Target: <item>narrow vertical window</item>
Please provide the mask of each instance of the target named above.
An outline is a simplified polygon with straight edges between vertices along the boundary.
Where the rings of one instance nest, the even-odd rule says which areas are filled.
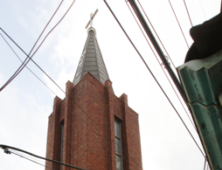
[[[60,162],[63,162],[63,146],[64,132],[64,120],[63,120],[60,125],[60,129],[61,131],[60,136],[61,134],[61,139],[60,152]],[[60,165],[60,170],[62,170],[62,165]]]
[[[115,129],[115,138],[116,154],[116,170],[123,170],[122,152],[122,148],[121,133],[121,124],[120,119],[119,121],[116,117],[115,119],[114,127]]]

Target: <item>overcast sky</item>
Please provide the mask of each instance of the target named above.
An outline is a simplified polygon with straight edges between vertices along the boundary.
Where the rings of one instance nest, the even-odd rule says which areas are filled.
[[[68,80],[72,81],[82,52],[87,35],[86,25],[89,19],[90,14],[98,8],[99,12],[96,16],[93,24],[97,32],[97,38],[115,93],[119,97],[123,92],[128,95],[129,106],[139,114],[141,142],[142,148],[143,166],[144,170],[199,170],[203,169],[204,161],[203,157],[173,109],[162,93],[109,11],[102,0],[76,0],[75,4],[60,25],[53,31],[33,58],[64,90],[65,84]],[[24,69],[0,94],[0,143],[20,148],[45,157],[48,116],[52,111],[54,94],[26,69]],[[1,0],[0,13],[0,26],[28,53],[61,0],[19,0]],[[188,49],[167,0],[140,0],[141,3],[174,63],[176,67],[182,65]],[[124,0],[107,0],[111,7],[139,50],[184,119],[193,135],[200,145],[199,139],[186,114],[175,95],[147,43],[135,22]],[[220,0],[186,0],[194,26],[199,24],[219,13],[220,9]],[[21,64],[14,54],[0,36],[0,86],[5,83]],[[7,155],[0,150],[0,168],[4,170],[43,170],[43,167],[14,155]],[[171,0],[188,42],[190,46],[193,42],[189,35],[190,23],[182,0]],[[60,98],[64,98],[64,94],[35,66],[30,62],[27,66],[46,83]],[[72,1],[65,0],[46,32],[47,33],[61,17],[68,8]],[[13,44],[13,47],[23,61],[25,57]]]

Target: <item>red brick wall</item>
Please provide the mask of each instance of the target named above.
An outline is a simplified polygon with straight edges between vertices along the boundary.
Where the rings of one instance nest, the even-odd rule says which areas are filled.
[[[129,156],[129,164],[130,168],[128,169],[138,169],[138,167],[142,167],[141,152],[140,138],[139,127],[138,118],[138,114],[135,113],[132,109],[128,108],[127,109],[127,114],[125,114],[126,119],[125,121],[126,127],[127,141],[127,145]]]
[[[111,81],[107,80],[104,85],[101,83],[88,72],[76,86],[72,82],[67,82],[66,87],[66,97],[63,101],[57,97],[55,98],[54,103],[53,112],[49,117],[47,147],[47,158],[51,159],[60,160],[60,133],[60,124],[63,119],[64,121],[64,134],[63,157],[63,162],[86,169],[95,170],[116,170],[115,140],[114,127],[114,119],[116,115],[122,122],[122,129],[123,139],[122,143],[123,147],[123,156],[124,170],[142,170],[142,166],[140,142],[138,116],[138,114],[128,107],[127,98],[125,94],[118,98],[113,94]],[[59,169],[59,165],[47,162],[45,166],[52,167],[56,170]],[[63,170],[67,170],[71,168],[63,166]]]
[[[57,160],[59,160],[60,152],[60,132],[61,134],[60,130],[59,125],[58,127],[59,121],[60,108],[62,101],[57,97],[55,97],[54,101],[53,112],[49,117],[48,129],[47,146],[47,152],[46,157],[50,159]],[[58,166],[56,164],[52,164],[52,163],[47,161],[46,164],[46,166],[56,170],[58,170]]]

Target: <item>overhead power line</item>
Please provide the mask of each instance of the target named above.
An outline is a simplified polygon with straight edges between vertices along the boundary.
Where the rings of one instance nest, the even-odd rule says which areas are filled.
[[[62,165],[72,168],[79,170],[87,170],[79,167],[78,167],[68,164],[58,161],[42,157],[29,152],[21,149],[6,145],[0,145],[0,148],[2,148],[6,154],[10,154],[11,152],[9,149],[15,150],[21,152],[25,153],[26,154],[30,155],[34,157],[48,161]]]
[[[31,159],[24,156],[11,151],[9,152],[11,153],[25,159],[37,164],[42,166],[45,167],[47,167],[45,165],[40,163],[36,161]],[[50,169],[51,169],[51,168],[50,167]]]
[[[174,69],[176,69],[176,68],[172,59],[171,58],[164,45],[156,31],[151,21],[147,15],[144,9],[139,0],[137,0],[138,3],[140,7],[145,15],[147,20],[151,26],[153,30],[161,44],[163,48],[170,60],[173,65]],[[126,1],[125,1],[126,3],[128,2]]]
[[[183,0],[186,10],[186,11],[188,15],[189,20],[192,27],[193,27],[193,25],[189,12],[187,7],[186,2],[187,1]]]
[[[129,3],[138,19],[144,30],[144,31],[149,38],[153,46],[163,63],[171,78],[178,90],[185,102],[187,102],[187,98],[181,85],[179,81],[171,67],[169,65],[167,60],[155,37],[150,29],[148,24],[147,23],[135,1],[136,0],[128,0]]]
[[[50,88],[49,87],[45,82],[40,79],[42,78],[39,78],[27,65],[26,68],[39,80],[42,84],[43,82],[43,86],[44,84],[52,93],[56,95],[56,93]],[[4,37],[1,33],[0,34],[3,39],[7,44],[9,47],[20,61],[21,62],[23,61],[21,59],[11,46]],[[31,61],[33,61],[35,65],[37,65],[40,69],[40,66],[31,59]]]
[[[14,42],[16,45],[27,57],[28,58],[43,72],[58,88],[65,93],[63,89],[59,86],[58,87],[58,83],[57,85],[56,83],[43,69],[30,57],[29,56],[16,42]],[[3,36],[4,39],[7,43],[9,45],[7,41],[6,41],[4,37]],[[14,51],[11,47],[10,45],[10,48],[12,49],[13,53]],[[47,87],[52,91],[48,86]],[[25,67],[27,67],[26,64]],[[40,80],[41,82],[43,81],[41,80]],[[54,92],[53,93],[56,95]]]
[[[40,44],[31,56],[29,54],[26,59],[27,61],[27,59],[29,60],[25,63],[24,64],[25,60],[23,63],[20,67],[22,66],[21,70],[17,71],[19,72],[15,71],[17,72],[13,74],[16,76],[12,76],[12,80],[10,77],[10,80],[7,81],[0,90],[1,91],[17,76],[28,63],[31,59],[36,53],[44,42],[50,33],[57,27],[67,14],[75,2],[75,0],[73,0],[73,1],[67,10],[62,17],[55,25],[46,35]],[[63,1],[62,1],[56,11],[51,18],[47,25],[47,27],[49,23],[52,19],[58,10],[61,5]],[[0,28],[13,42],[14,43],[17,45],[15,46],[18,46],[14,41],[4,30]],[[36,42],[35,44],[37,44]],[[44,29],[45,31],[45,28]]]
[[[30,60],[30,58],[27,57],[16,71],[5,84],[1,87],[0,91],[1,91],[20,73],[28,63]],[[28,55],[29,57],[30,55],[38,42],[41,37],[48,26],[59,9],[62,4],[64,0],[61,1],[61,2],[54,13],[53,14],[52,16],[44,28],[36,41]],[[38,50],[42,44],[45,40],[49,33],[45,36],[45,37],[42,42],[38,47],[31,57],[31,59],[34,55]],[[13,43],[15,43],[13,39],[9,36],[8,35],[2,28],[0,29],[11,39]]]
[[[180,29],[184,39],[189,50],[189,46],[184,33],[179,21],[173,7],[171,1],[169,0],[168,1],[173,12],[178,25]]]
[[[204,161],[204,165],[203,170],[206,170],[206,166],[207,160],[205,157]]]
[[[150,48],[153,53],[153,55],[154,55],[162,70],[164,74],[171,86],[178,99],[182,106],[189,119],[195,130],[196,130],[196,128],[188,113],[183,104],[175,89],[172,84],[169,78],[164,70],[164,69],[161,65],[160,61],[158,59],[156,54],[151,46],[151,45],[148,40],[143,31],[140,25],[136,19],[134,15],[127,2],[126,3],[131,13],[134,18],[134,19],[136,22],[142,33],[148,44]]]
[[[206,17],[203,6],[201,2],[201,0],[199,0],[200,5],[203,13],[204,14],[204,18],[206,21]],[[221,2],[222,4],[222,1]]]
[[[9,151],[13,154],[15,154],[20,155],[32,160],[38,162],[40,164],[45,165],[46,161],[32,156],[18,151],[12,150]]]
[[[177,110],[174,106],[169,98],[156,78],[149,67],[140,53],[132,41],[129,37],[125,30],[122,26],[121,24],[108,4],[106,1],[107,0],[103,0],[110,11],[117,22],[124,33],[131,44],[134,48],[137,53],[140,57],[143,62],[150,73],[151,75],[154,79],[161,90],[169,102],[180,119],[184,126],[187,130],[189,134],[202,154],[205,158],[205,156],[203,152],[197,142],[188,128],[182,118]]]

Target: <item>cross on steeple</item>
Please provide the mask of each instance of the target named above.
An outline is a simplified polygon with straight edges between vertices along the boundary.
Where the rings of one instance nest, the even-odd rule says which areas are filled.
[[[91,12],[90,19],[90,20],[87,24],[85,28],[87,29],[90,24],[90,27],[92,27],[93,19],[97,13],[98,12],[98,8],[93,15]]]
[[[97,41],[96,35],[96,31],[92,26],[92,21],[98,11],[98,9],[97,9],[94,14],[91,14],[90,21],[87,23],[86,28],[88,28],[88,36],[86,40],[84,48],[81,56],[80,59],[76,73],[74,77],[73,83],[76,85],[80,82],[83,77],[89,72],[92,75],[103,84],[104,83],[109,79],[108,73],[105,65],[99,45]]]

